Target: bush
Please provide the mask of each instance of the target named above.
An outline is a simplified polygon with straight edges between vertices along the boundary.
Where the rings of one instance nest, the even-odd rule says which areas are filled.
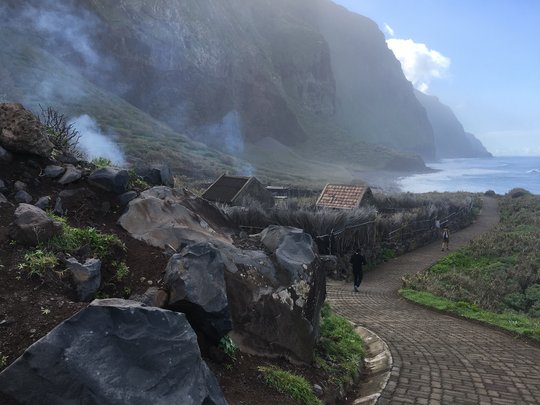
[[[48,134],[49,138],[55,149],[62,153],[72,155],[79,159],[84,157],[82,152],[78,149],[78,145],[80,137],[80,133],[76,129],[73,124],[68,124],[66,117],[51,107],[44,108],[40,106],[41,111],[38,119],[45,128]]]

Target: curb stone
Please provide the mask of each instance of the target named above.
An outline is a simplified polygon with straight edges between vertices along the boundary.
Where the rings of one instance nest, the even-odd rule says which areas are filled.
[[[355,330],[363,339],[365,346],[366,356],[364,359],[364,369],[366,373],[366,378],[362,380],[358,387],[361,396],[353,401],[353,405],[367,405],[376,404],[382,392],[386,386],[390,378],[393,361],[391,353],[386,342],[373,332],[366,328],[358,326]]]

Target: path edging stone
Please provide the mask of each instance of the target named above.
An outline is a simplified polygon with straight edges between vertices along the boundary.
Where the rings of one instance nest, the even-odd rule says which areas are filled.
[[[366,375],[358,387],[362,395],[353,401],[353,405],[366,405],[375,404],[381,395],[387,384],[390,378],[393,361],[392,355],[386,342],[376,334],[367,328],[359,326],[355,328],[356,333],[362,337],[365,347],[366,355],[364,359],[364,368]]]

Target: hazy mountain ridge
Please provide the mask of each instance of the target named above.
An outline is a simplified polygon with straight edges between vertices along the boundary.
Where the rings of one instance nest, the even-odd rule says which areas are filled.
[[[211,164],[210,173],[228,166],[233,170],[245,164],[211,150],[206,153],[182,133],[224,152],[252,162],[257,169],[276,171],[269,156],[250,156],[251,152],[273,154],[271,150],[249,147],[269,138],[290,149],[290,154],[356,168],[395,169],[422,170],[425,166],[415,153],[429,160],[436,156],[433,132],[426,113],[375,23],[326,0],[229,0],[176,0],[167,2],[134,0],[64,0],[60,2],[30,0],[23,3],[7,0],[0,13],[11,15],[13,21],[25,23],[26,44],[63,62],[65,71],[73,69],[86,80],[87,86],[75,86],[75,92],[86,92],[89,86],[100,91],[100,97],[111,96],[117,110],[128,109],[142,122],[146,113],[165,124],[151,151],[144,147],[151,137],[152,119],[145,125],[145,142],[135,145],[140,138],[126,122],[132,114],[117,113],[115,117],[103,120],[111,104],[86,97],[47,99],[47,94],[32,95],[34,102],[53,104],[70,113],[84,113],[87,102],[100,123],[119,131],[119,140],[130,158],[136,148],[136,157],[145,160],[145,153],[159,154],[161,148],[166,151],[165,161],[175,161],[173,144],[180,142],[185,166],[189,167],[189,160],[204,155]],[[7,60],[13,56],[4,49],[0,70],[0,79],[7,83],[27,80]],[[4,92],[25,101],[32,90],[19,84],[18,88]],[[55,18],[73,24],[67,35],[54,29]],[[45,76],[52,65],[35,60],[33,69]],[[308,173],[313,164],[296,161]],[[199,156],[190,157],[190,149],[200,150]],[[32,18],[39,23],[31,30]]]
[[[416,96],[420,102],[425,108],[433,128],[437,158],[461,158],[490,157],[492,156],[483,145],[473,134],[465,132],[463,126],[459,121],[450,107],[440,102],[438,98],[434,96],[428,95],[419,91],[415,91]]]

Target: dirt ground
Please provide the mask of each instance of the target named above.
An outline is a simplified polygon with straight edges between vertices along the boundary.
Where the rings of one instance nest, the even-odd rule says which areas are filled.
[[[4,204],[0,208],[0,356],[5,356],[6,364],[0,364],[0,371],[19,357],[26,348],[45,335],[57,325],[85,307],[87,303],[76,301],[70,281],[63,275],[52,273],[42,279],[29,277],[25,270],[17,268],[28,248],[13,242],[7,233],[7,227],[12,220],[15,207]],[[150,286],[159,286],[169,257],[163,252],[130,237],[116,222],[123,211],[116,203],[116,197],[93,188],[94,195],[83,202],[79,208],[66,211],[66,218],[70,225],[80,227],[90,226],[104,232],[116,234],[126,245],[126,252],[121,254],[130,270],[129,275],[121,281],[116,280],[112,269],[104,262],[102,287],[98,297],[115,297],[128,298],[130,294],[144,292]],[[263,381],[257,367],[263,365],[276,365],[305,376],[313,384],[324,386],[327,378],[322,371],[310,366],[295,366],[282,359],[266,359],[237,352],[236,360],[232,363],[204,353],[207,362],[216,375],[229,404],[295,404],[292,400],[268,387]],[[3,194],[13,203],[13,183],[20,179],[28,184],[28,192],[36,199],[46,194],[54,198],[61,190],[82,187],[78,182],[63,187],[55,181],[40,176],[40,169],[47,165],[46,161],[34,159],[35,164],[28,164],[28,157],[21,157],[10,164],[0,163],[0,179],[7,183],[9,191]],[[107,201],[112,208],[107,212],[97,214],[93,208],[99,206]],[[7,403],[7,398],[0,398],[0,404]]]

